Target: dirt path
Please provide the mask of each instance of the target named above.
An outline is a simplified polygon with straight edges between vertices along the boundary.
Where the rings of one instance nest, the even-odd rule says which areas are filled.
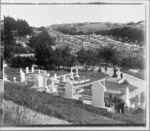
[[[45,115],[38,112],[32,110],[23,106],[18,105],[12,102],[13,101],[8,101],[4,100],[3,104],[5,105],[3,105],[4,111],[4,125],[63,125],[70,124],[70,123],[64,120],[59,119],[54,117]]]

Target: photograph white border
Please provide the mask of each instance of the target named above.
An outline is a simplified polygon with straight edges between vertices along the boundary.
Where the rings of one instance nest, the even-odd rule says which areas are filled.
[[[57,125],[54,127],[43,127],[45,126],[39,127],[35,127],[37,126],[31,127],[0,127],[1,130],[24,130],[22,129],[29,130],[67,130],[65,129],[70,130],[148,130],[149,128],[149,42],[150,44],[149,37],[149,17],[149,11],[150,13],[149,4],[149,0],[125,0],[127,1],[121,0],[45,0],[44,4],[48,3],[51,4],[56,3],[58,4],[63,3],[61,4],[67,3],[71,4],[72,3],[77,3],[84,4],[92,2],[100,2],[104,4],[104,3],[106,4],[111,3],[116,4],[120,3],[121,4],[134,4],[143,3],[146,7],[145,13],[146,13],[146,49],[147,49],[146,54],[147,58],[146,67],[147,68],[146,73],[146,95],[147,95],[146,99],[147,103],[146,116],[146,127],[78,127],[74,126],[70,127],[57,127]],[[25,4],[29,3],[32,4],[39,4],[43,3],[44,0],[8,0],[1,0],[1,6],[4,4],[12,4],[17,3],[21,4],[22,2]]]

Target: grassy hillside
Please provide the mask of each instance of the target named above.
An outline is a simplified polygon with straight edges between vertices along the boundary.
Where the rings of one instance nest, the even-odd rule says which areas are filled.
[[[17,84],[12,82],[10,83],[5,83],[5,90],[4,99],[13,101],[14,102],[20,105],[27,107],[31,109],[47,115],[56,117],[65,120],[74,124],[81,124],[85,125],[94,124],[108,125],[121,124],[126,124],[134,126],[134,125],[138,125],[144,126],[145,120],[145,114],[143,110],[139,109],[125,111],[125,114],[111,113],[107,112],[104,110],[87,105],[81,103],[80,101],[76,100],[67,99],[59,96],[54,96],[51,94],[44,92],[37,92],[29,87],[25,85]]]
[[[90,23],[86,22],[83,22],[85,23],[76,23],[64,24],[54,25],[47,27],[47,29],[51,28],[56,30],[62,28],[67,29],[69,30],[73,28],[74,30],[75,28],[75,32],[79,32],[81,31],[85,33],[90,32],[94,32],[104,30],[109,30],[113,28],[121,28],[127,26],[125,27],[138,28],[142,29],[143,27],[143,26],[139,24],[141,23],[135,23],[129,24],[119,23],[103,22],[98,22],[94,23],[88,22]]]

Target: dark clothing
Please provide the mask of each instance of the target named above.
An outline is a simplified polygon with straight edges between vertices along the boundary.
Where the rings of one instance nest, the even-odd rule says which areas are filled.
[[[120,74],[121,79],[123,79],[123,73]]]
[[[105,67],[105,72],[107,72],[107,67]]]
[[[115,107],[115,111],[116,109],[119,114],[120,109],[121,111],[124,115],[124,109],[125,101],[123,99],[119,98],[118,99],[115,95],[114,99]]]

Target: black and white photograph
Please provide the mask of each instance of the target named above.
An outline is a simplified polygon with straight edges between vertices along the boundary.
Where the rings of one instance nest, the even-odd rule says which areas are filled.
[[[64,130],[68,129],[75,130],[79,129],[94,130],[144,130],[149,129],[149,0],[116,0],[112,1],[108,0],[56,0],[1,0],[1,7],[0,34],[1,38],[0,51],[0,97],[1,101],[0,106],[0,128],[12,130],[21,129],[40,129],[49,130],[60,129]]]

